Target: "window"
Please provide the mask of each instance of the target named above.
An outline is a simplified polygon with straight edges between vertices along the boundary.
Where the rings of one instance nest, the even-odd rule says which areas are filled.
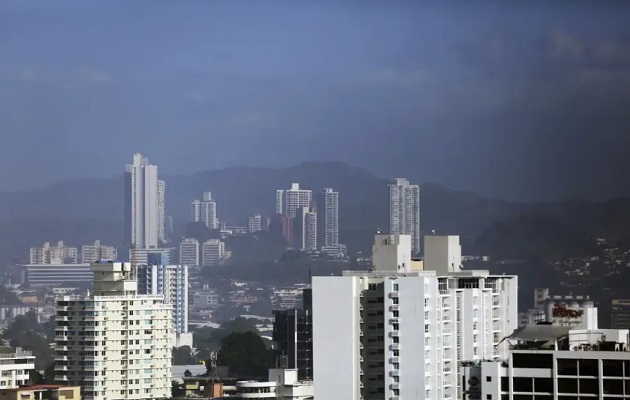
[[[393,343],[398,344],[399,342],[399,337],[393,337],[392,340],[393,338]]]
[[[516,368],[529,368],[548,369],[552,369],[553,361],[553,356],[550,354],[532,354],[516,353],[512,355],[513,367]]]
[[[399,312],[398,310],[394,310],[393,312],[393,316],[394,318],[398,318],[399,316]]]
[[[393,331],[394,330],[396,331],[399,330],[399,324],[397,323],[396,323],[392,324]]]
[[[429,331],[430,327],[429,324],[425,324],[425,333],[429,333]]]
[[[399,286],[398,283],[394,283],[393,286],[393,291],[395,291],[395,292],[399,290]]]
[[[395,383],[399,383],[399,376],[393,376],[393,382]]]
[[[399,303],[399,298],[393,298],[392,301],[393,299],[393,304],[398,305]]]
[[[393,355],[394,357],[398,357],[399,355],[399,350],[393,350]]]
[[[393,368],[394,370],[398,370],[399,368],[399,363],[393,363]]]
[[[491,394],[487,394],[486,398],[487,400],[491,400],[492,399],[492,395]]]
[[[490,382],[492,381],[492,377],[490,376],[486,376],[486,382]]]

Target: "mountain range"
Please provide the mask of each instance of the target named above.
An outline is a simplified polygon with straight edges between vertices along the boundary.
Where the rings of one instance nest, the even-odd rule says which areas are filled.
[[[603,236],[626,241],[630,236],[627,228],[630,222],[630,198],[621,198],[599,203],[579,200],[534,204],[510,202],[481,196],[477,193],[451,190],[434,183],[421,184],[421,226],[424,233],[435,231],[439,234],[459,234],[463,237],[464,252],[515,258],[531,256],[541,252],[554,257],[571,253],[589,252],[593,237]],[[190,202],[210,190],[216,202],[219,220],[236,225],[245,225],[248,216],[257,213],[269,216],[275,208],[275,193],[277,189],[289,188],[292,182],[299,182],[302,187],[318,192],[329,186],[340,192],[340,239],[353,251],[369,251],[374,233],[388,230],[388,185],[392,180],[378,177],[366,170],[338,162],[309,162],[282,169],[239,167],[201,172],[188,176],[165,176],[167,214],[173,217],[176,234],[183,231],[183,227],[190,219]],[[123,175],[110,179],[81,179],[60,182],[38,191],[0,192],[0,262],[5,263],[27,260],[29,246],[41,245],[45,241],[63,240],[71,245],[79,245],[99,239],[104,243],[121,246],[123,234]]]

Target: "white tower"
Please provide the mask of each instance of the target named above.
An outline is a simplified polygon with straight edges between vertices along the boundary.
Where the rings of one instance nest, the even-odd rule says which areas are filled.
[[[389,186],[390,225],[390,234],[402,234],[411,235],[412,239],[412,252],[415,254],[419,252],[421,247],[420,226],[420,189],[418,185],[411,185],[408,180],[401,178],[396,178],[395,183]]]
[[[133,163],[125,166],[125,231],[127,243],[130,248],[132,244],[137,248],[145,249],[158,247],[159,230],[158,167],[150,164],[148,159],[139,153],[135,153]]]

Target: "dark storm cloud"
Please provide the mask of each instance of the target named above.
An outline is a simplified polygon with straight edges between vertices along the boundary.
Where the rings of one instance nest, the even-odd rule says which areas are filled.
[[[382,176],[407,176],[419,182],[435,180],[446,185],[509,198],[607,197],[629,193],[630,166],[626,155],[630,149],[630,30],[625,17],[630,9],[625,3],[601,3],[589,5],[505,6],[488,3],[482,5],[428,6],[413,2],[371,3],[283,3],[133,2],[121,7],[95,2],[6,2],[0,4],[0,126],[4,142],[0,150],[0,168],[5,171],[29,158],[24,168],[0,178],[0,188],[41,186],[47,182],[75,176],[109,176],[119,172],[134,151],[146,152],[169,175],[238,164],[281,166],[312,159],[341,160],[367,167]]]

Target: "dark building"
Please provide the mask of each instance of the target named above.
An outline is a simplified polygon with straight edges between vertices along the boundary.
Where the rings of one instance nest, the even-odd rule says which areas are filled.
[[[284,215],[280,214],[276,214],[271,217],[269,227],[269,232],[276,237],[282,237],[289,245],[293,246],[293,219]]]
[[[312,380],[313,378],[313,361],[312,354],[313,350],[312,337],[312,290],[309,288],[303,290],[303,304],[302,309],[284,310],[278,310],[274,311],[273,339],[274,345],[278,359],[279,367],[298,369],[298,378]]]

